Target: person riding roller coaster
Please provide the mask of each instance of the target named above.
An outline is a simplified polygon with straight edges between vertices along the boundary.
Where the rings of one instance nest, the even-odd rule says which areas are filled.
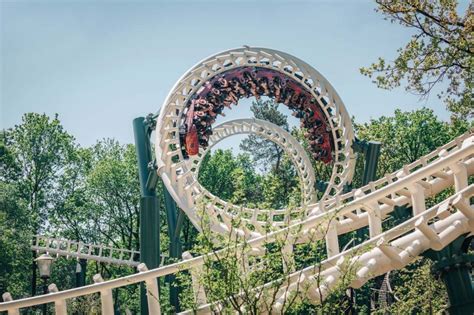
[[[223,73],[219,76],[205,83],[202,90],[189,101],[183,124],[180,128],[180,139],[182,146],[182,153],[185,158],[198,154],[200,146],[204,148],[208,147],[209,138],[212,134],[212,125],[216,119],[217,115],[224,115],[223,111],[224,107],[231,108],[232,105],[237,105],[240,98],[254,97],[258,100],[262,96],[273,98],[275,102],[284,104],[293,110],[293,115],[301,120],[301,127],[306,129],[305,135],[311,148],[313,158],[328,163],[332,160],[333,145],[330,130],[318,102],[305,87],[296,81],[274,70],[255,67],[245,67],[231,70]]]

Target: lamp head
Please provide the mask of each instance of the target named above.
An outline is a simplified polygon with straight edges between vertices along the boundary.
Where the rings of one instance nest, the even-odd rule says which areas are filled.
[[[37,258],[35,260],[37,263],[39,269],[40,277],[44,279],[46,279],[50,277],[51,273],[51,269],[52,263],[54,259],[48,254],[47,253],[41,255]]]

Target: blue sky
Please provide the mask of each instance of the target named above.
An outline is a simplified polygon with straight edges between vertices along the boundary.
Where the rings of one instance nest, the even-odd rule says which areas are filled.
[[[369,0],[335,1],[156,1],[150,2],[128,1],[1,1],[1,115],[0,126],[7,129],[20,122],[22,114],[29,111],[51,114],[58,113],[67,130],[83,145],[90,145],[102,138],[113,137],[124,143],[133,142],[132,121],[135,117],[158,111],[168,92],[179,77],[189,68],[204,57],[223,50],[244,45],[269,47],[287,52],[304,60],[320,71],[338,91],[348,110],[360,122],[390,114],[397,108],[409,110],[425,106],[431,108],[443,119],[450,118],[444,106],[435,96],[423,101],[400,88],[393,91],[380,90],[367,78],[359,74],[359,68],[369,64],[382,55],[390,61],[411,36],[408,30],[384,20],[380,14],[374,12],[375,5]],[[250,115],[246,105],[242,104],[225,118],[228,119]]]

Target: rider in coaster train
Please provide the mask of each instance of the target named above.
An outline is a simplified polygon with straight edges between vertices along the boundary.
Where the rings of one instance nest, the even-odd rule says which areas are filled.
[[[231,109],[231,105],[237,105],[239,98],[254,96],[258,100],[262,96],[272,97],[277,103],[283,103],[293,110],[292,115],[301,120],[301,127],[306,128],[305,135],[310,145],[313,157],[326,163],[332,161],[330,139],[327,123],[324,122],[317,100],[310,95],[308,91],[295,81],[291,80],[272,70],[266,69],[261,70],[248,68],[232,70],[206,82],[203,90],[192,98],[186,111],[184,124],[180,126],[180,140],[182,144],[182,153],[185,158],[198,154],[199,147],[208,148],[209,138],[212,134],[212,125],[216,119],[217,115],[224,115],[223,110],[225,106]]]

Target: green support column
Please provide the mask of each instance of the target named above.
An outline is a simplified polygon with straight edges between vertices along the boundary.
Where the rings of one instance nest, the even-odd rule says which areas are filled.
[[[362,186],[368,185],[368,183],[377,179],[376,171],[380,154],[381,144],[380,142],[355,139],[352,147],[355,152],[363,154],[365,159],[364,170],[362,176]],[[361,292],[362,288],[358,290],[351,289],[352,299],[353,303],[365,304],[370,310],[371,302],[370,297],[367,299],[363,299],[359,298],[357,292]],[[368,227],[367,227],[356,230],[356,236],[358,240],[363,240],[367,238],[369,234]],[[352,309],[352,312],[356,313],[356,309]],[[379,279],[384,276],[380,276]]]
[[[182,223],[184,217],[182,211],[178,210],[175,202],[164,185],[163,184],[163,189],[165,206],[167,215],[168,233],[170,241],[169,253],[170,257],[180,261],[182,253],[182,248],[180,238],[180,234]],[[170,304],[175,307],[175,312],[180,312],[179,301],[179,288],[175,284],[175,276],[170,274],[167,278],[170,285]]]
[[[467,239],[465,234],[440,251],[429,250],[422,255],[430,259],[434,262],[432,270],[434,274],[440,277],[444,283],[447,289],[450,304],[448,308],[449,314],[454,315],[474,314],[474,283],[471,274],[474,261],[474,255],[467,252],[470,245],[473,240],[472,236]]]
[[[380,154],[381,144],[380,142],[370,141],[365,143],[363,151],[365,155],[365,164],[363,177],[362,181],[362,185],[367,185],[368,183],[377,179],[376,174],[377,167]]]
[[[152,156],[149,137],[143,116],[133,120],[133,125],[138,163],[138,167],[141,193],[140,210],[140,261],[146,264],[149,269],[158,267],[160,263],[160,217],[159,204],[155,189],[146,185],[150,175],[149,165],[152,161]],[[146,297],[146,290],[142,283],[140,292],[141,302],[141,314],[148,314],[148,309]]]
[[[365,161],[362,183],[363,186],[368,184],[369,182],[377,179],[376,174],[377,167],[380,154],[381,143],[376,141],[370,141],[360,140],[356,138],[352,146],[354,152],[361,153],[364,155]],[[316,189],[321,192],[325,191],[328,187],[328,183],[320,180],[316,181]],[[344,187],[343,192],[349,192],[352,188],[352,183],[347,183]]]

